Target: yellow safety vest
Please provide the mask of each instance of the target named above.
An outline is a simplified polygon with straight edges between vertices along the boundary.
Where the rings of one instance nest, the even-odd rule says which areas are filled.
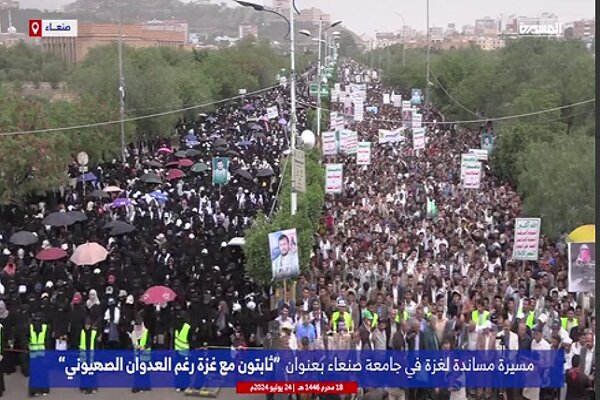
[[[346,327],[349,332],[353,331],[353,324],[352,317],[350,313],[346,311],[345,313],[344,311],[343,317]],[[335,311],[332,316],[332,328],[333,332],[337,332],[337,321],[338,321],[340,317],[340,313],[339,311]]]
[[[47,329],[47,325],[42,323],[42,328],[40,334],[39,332],[39,336],[35,331],[33,324],[30,324],[30,334],[29,349],[31,352],[36,351],[41,351],[45,350],[45,341]]]
[[[568,324],[569,322],[567,317],[563,317],[565,318],[561,318],[561,322],[562,328],[566,331],[568,331]],[[573,318],[573,323],[572,327],[577,327],[578,325],[578,320],[577,318]]]
[[[79,349],[82,351],[91,350],[95,350],[95,342],[97,334],[97,332],[94,328],[91,332],[90,349],[87,349],[86,339],[86,333],[85,328],[81,330],[80,338],[80,342]]]
[[[143,350],[138,350],[141,360],[146,361],[150,361],[151,357],[150,352],[151,350],[148,345],[149,333],[148,329],[145,328],[141,337],[141,338],[137,339],[136,345],[143,348],[141,349]]]
[[[409,317],[409,315],[407,311],[403,311],[403,319],[404,321],[408,321]],[[397,313],[395,318],[395,322],[398,323],[402,322],[401,321],[400,316],[401,315]]]
[[[481,324],[479,322],[479,310],[474,310],[471,315],[471,320],[475,322],[476,324],[477,325],[482,325],[486,323],[484,322],[487,322],[489,315],[489,311],[483,311],[482,317],[483,316]]]
[[[176,330],[174,340],[174,349],[179,351],[184,350],[190,350],[190,345],[188,339],[188,334],[190,329],[190,325],[186,322],[183,326],[181,330]]]
[[[528,314],[526,321],[526,326],[528,326],[532,330],[535,324],[535,312],[531,311]]]

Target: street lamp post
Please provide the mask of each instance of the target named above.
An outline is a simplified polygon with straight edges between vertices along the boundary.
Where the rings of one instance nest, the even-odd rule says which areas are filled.
[[[120,126],[120,131],[121,153],[123,163],[127,162],[126,161],[126,155],[125,132],[125,125],[124,121],[125,117],[125,80],[123,71],[122,48],[122,30],[121,26],[122,22],[122,15],[121,6],[119,6],[119,18],[118,22],[119,28],[118,35],[119,33],[118,44],[118,57],[119,79],[119,104]]]
[[[429,0],[427,0],[427,57],[427,62],[426,81],[426,85],[425,92],[426,90],[425,98],[428,103],[430,100],[430,95],[429,97],[430,92],[429,87],[430,89],[430,54],[431,46],[430,23],[430,14],[429,16],[430,9],[429,4]]]
[[[321,132],[321,117],[322,113],[321,108],[321,92],[322,70],[322,50],[323,34],[328,30],[341,24],[343,21],[337,20],[330,24],[327,28],[323,29],[322,18],[319,21],[318,35],[316,39],[318,42],[318,55],[317,78],[317,97],[316,101],[317,109],[317,129],[316,135],[319,139]],[[310,32],[306,31],[301,32],[306,35],[310,35]]]
[[[405,20],[401,14],[397,12],[393,12],[401,18],[403,23],[402,32],[402,64],[404,68],[405,66],[405,41],[405,32],[406,24]]]

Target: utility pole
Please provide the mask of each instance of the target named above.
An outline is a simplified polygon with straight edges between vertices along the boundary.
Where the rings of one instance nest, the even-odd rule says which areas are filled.
[[[425,101],[430,103],[430,95],[429,97],[430,91],[430,53],[431,47],[430,24],[430,13],[429,0],[427,0],[427,69],[426,76]]]
[[[118,41],[118,56],[119,78],[119,90],[120,104],[119,108],[120,122],[120,131],[121,151],[122,161],[126,163],[125,126],[125,80],[123,71],[122,48],[122,12],[121,6],[119,4],[119,16],[118,25],[119,27],[118,32],[119,36]]]
[[[291,180],[291,216],[295,215],[297,210],[297,194],[295,184],[296,170],[294,161],[296,145],[297,126],[296,103],[296,82],[295,59],[295,38],[294,15],[295,9],[293,0],[289,1],[290,16],[289,20],[290,26],[290,88],[291,114],[291,155],[290,155],[292,163]]]
[[[322,49],[322,20],[320,17],[319,21],[318,38],[318,64],[317,81],[318,79],[317,86],[317,100],[316,98],[317,106],[317,128],[316,137],[320,139],[321,129],[321,97],[322,61],[321,57]]]

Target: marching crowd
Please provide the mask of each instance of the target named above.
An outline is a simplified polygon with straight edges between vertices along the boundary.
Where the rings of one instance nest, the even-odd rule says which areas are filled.
[[[174,137],[129,146],[126,163],[115,160],[93,166],[84,174],[74,160],[69,169],[69,185],[25,208],[5,208],[0,221],[0,295],[1,350],[0,397],[4,391],[4,375],[20,370],[26,377],[30,375],[28,353],[33,350],[98,349],[175,349],[239,345],[260,346],[271,314],[268,294],[245,277],[243,269],[243,255],[235,239],[241,237],[259,209],[268,214],[274,206],[281,156],[289,146],[287,130],[289,89],[278,87],[247,95],[208,114],[199,114],[195,121],[178,123]],[[213,185],[210,162],[217,156],[229,157],[229,170],[224,185]],[[157,298],[142,298],[146,290],[156,286],[177,295],[174,301],[161,301],[162,292]],[[265,115],[266,107],[278,106],[279,116],[270,120]],[[48,389],[30,388],[30,396],[47,395]],[[305,112],[299,112],[299,126],[305,125]],[[86,243],[98,244],[87,250],[77,248]],[[94,393],[96,388],[81,388],[84,393]]]
[[[443,122],[443,116],[426,104],[420,106],[426,128],[426,150],[414,151],[409,129],[401,142],[378,144],[378,129],[395,129],[402,122],[401,109],[382,102],[383,94],[390,92],[369,72],[354,62],[345,62],[339,69],[342,88],[359,78],[368,81],[366,106],[378,106],[377,114],[367,113],[364,122],[347,121],[346,127],[358,132],[359,140],[373,142],[370,166],[357,165],[353,155],[324,156],[324,162],[344,162],[344,193],[328,196],[310,264],[272,308],[267,288],[258,287],[243,274],[243,251],[229,242],[242,236],[259,209],[269,214],[276,200],[280,162],[288,147],[288,91],[283,88],[272,89],[198,116],[196,121],[179,123],[176,131],[177,141],[164,139],[128,147],[127,162],[101,163],[82,175],[74,162],[69,171],[70,185],[24,209],[5,209],[1,218],[0,322],[1,326],[0,397],[4,389],[3,374],[19,370],[28,377],[28,351],[39,349],[191,349],[209,346],[311,349],[437,350],[442,349],[566,349],[567,384],[559,391],[532,388],[507,390],[508,399],[594,399],[591,383],[594,375],[595,333],[594,297],[592,293],[570,293],[567,289],[567,263],[564,246],[541,238],[538,262],[512,261],[514,219],[519,215],[521,203],[513,187],[499,181],[487,167],[479,191],[460,188],[460,155],[479,146],[479,134]],[[415,399],[442,399],[491,398],[497,394],[487,389],[389,389],[368,390],[366,398]],[[109,253],[94,265],[73,262],[71,256],[80,245],[99,243]],[[214,156],[229,156],[229,175],[226,185],[213,185],[210,168]],[[155,285],[168,286],[176,295],[175,301],[145,301],[142,294]],[[279,116],[270,120],[264,116],[266,108],[278,104]],[[49,389],[30,389],[30,396],[45,395]],[[332,102],[332,110],[344,113],[344,104]],[[299,111],[299,126],[307,124],[304,110]],[[39,257],[55,249],[56,257]],[[81,388],[84,393],[95,393],[96,388]],[[427,205],[435,201],[435,212]]]
[[[504,390],[507,399],[595,399],[592,386],[595,370],[595,322],[593,293],[572,293],[567,290],[567,259],[564,245],[541,238],[538,262],[514,261],[512,255],[515,217],[519,216],[521,204],[514,188],[498,180],[487,166],[479,190],[461,188],[461,155],[480,145],[480,134],[443,122],[444,117],[427,105],[419,106],[426,129],[426,150],[414,151],[409,129],[403,141],[378,145],[378,129],[394,129],[402,125],[401,109],[382,102],[384,93],[391,93],[369,72],[353,62],[340,68],[340,80],[345,85],[368,82],[366,106],[378,106],[377,114],[369,114],[360,122],[352,122],[351,110],[342,103],[332,103],[333,111],[350,113],[345,127],[358,132],[358,140],[372,142],[371,164],[356,165],[356,155],[325,156],[325,162],[344,162],[344,193],[328,196],[323,221],[323,230],[318,237],[309,272],[302,275],[279,306],[279,322],[289,338],[288,346],[294,348],[430,350],[449,349],[484,350],[539,350],[564,348],[566,383],[561,390],[530,388]],[[437,399],[496,398],[500,393],[485,389],[458,388],[429,390],[395,389],[370,391],[371,398],[410,399]],[[410,98],[410,92],[403,92],[403,99]]]

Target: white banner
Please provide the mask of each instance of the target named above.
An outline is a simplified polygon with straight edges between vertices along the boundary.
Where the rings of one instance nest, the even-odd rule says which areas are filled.
[[[478,161],[487,161],[488,159],[488,151],[484,149],[469,149],[469,153],[477,156]]]
[[[408,101],[402,101],[402,110],[409,110],[411,108],[411,104],[409,99]]]
[[[267,107],[267,118],[269,119],[273,119],[277,118],[279,114],[278,112],[278,108],[277,106]]]
[[[518,260],[529,260],[538,261],[538,252],[541,223],[541,218],[516,218],[515,221],[514,238],[513,255],[513,259]]]
[[[343,189],[343,164],[325,164],[326,170],[325,193],[342,193]]]
[[[337,102],[339,101],[340,93],[338,90],[334,89],[332,89],[331,92],[331,102]]]
[[[477,156],[473,154],[462,154],[461,157],[461,180],[462,182],[465,178],[464,171],[465,173],[465,165],[466,163],[470,163],[477,162],[478,160]]]
[[[393,130],[378,129],[379,139],[378,144],[393,143],[405,140],[403,136],[404,133],[402,128],[397,128],[399,129]]]
[[[399,108],[402,106],[402,97],[403,96],[394,94],[391,99],[393,103],[394,107]]]
[[[358,137],[357,132],[349,130],[342,130],[340,133],[340,150],[346,154],[356,154],[357,150],[358,142]]]
[[[413,113],[412,116],[412,127],[413,129],[422,127],[422,114],[417,113]]]
[[[334,111],[331,111],[329,115],[330,120],[329,121],[329,129],[334,130],[336,130],[337,119],[338,113]]]
[[[357,160],[356,158],[357,165],[370,165],[371,163],[371,143],[369,142],[359,142],[358,144],[357,155]]]
[[[385,93],[384,95],[383,93],[383,104],[390,104],[390,94]]]
[[[413,149],[416,150],[421,150],[425,149],[425,129],[423,128],[415,128],[417,129],[413,129]]]
[[[337,154],[336,133],[333,131],[322,132],[322,146],[323,156],[333,155]]]
[[[362,99],[358,100],[358,99],[354,101],[354,118],[353,118],[355,122],[359,122],[363,121],[364,117],[364,104]]]
[[[463,181],[463,188],[468,189],[480,189],[482,170],[482,163],[478,161],[473,162],[466,162],[462,164],[461,169],[461,176],[464,176]]]

